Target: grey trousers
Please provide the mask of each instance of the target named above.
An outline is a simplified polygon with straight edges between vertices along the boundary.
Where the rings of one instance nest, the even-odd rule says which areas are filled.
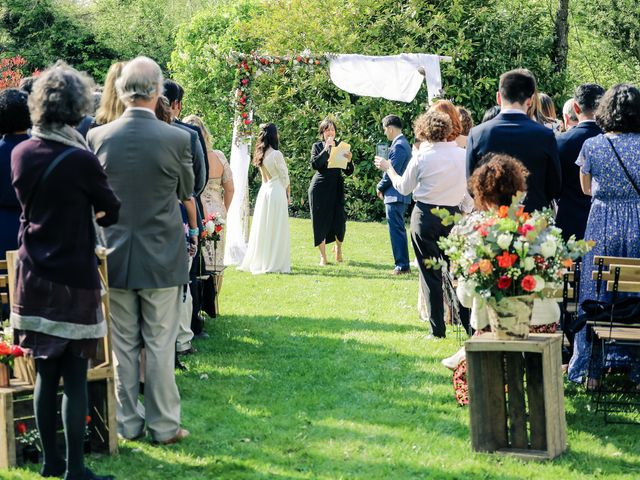
[[[174,360],[176,339],[178,331],[181,312],[181,286],[168,288],[133,290],[110,288],[110,304],[112,323],[112,332],[116,388],[118,433],[125,438],[134,438],[143,433],[145,424],[154,441],[165,441],[174,436],[180,427],[180,398],[175,380]],[[145,345],[145,417],[137,408],[139,391],[140,369],[140,348]]]

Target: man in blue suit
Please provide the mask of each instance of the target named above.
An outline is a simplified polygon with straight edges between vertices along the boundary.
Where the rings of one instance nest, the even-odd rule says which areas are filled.
[[[575,127],[557,137],[558,150],[563,174],[561,191],[558,201],[558,210],[556,218],[556,225],[562,229],[562,235],[566,242],[572,234],[578,239],[583,239],[591,204],[591,197],[583,193],[579,179],[579,168],[575,163],[586,140],[602,133],[594,118],[595,111],[601,96],[604,94],[604,89],[598,84],[584,84],[577,87],[574,96],[573,109],[579,122]]]
[[[377,186],[377,196],[384,201],[395,267],[392,273],[396,275],[410,273],[408,246],[404,216],[411,199],[410,195],[401,195],[393,186],[386,171],[382,179]],[[382,123],[385,135],[392,142],[389,151],[389,160],[399,175],[403,174],[411,158],[411,147],[402,131],[402,121],[397,115],[389,115],[383,118]]]
[[[527,179],[527,193],[524,203],[525,211],[529,212],[550,206],[551,200],[559,196],[561,185],[561,170],[556,141],[553,131],[529,118],[528,113],[536,95],[536,80],[532,73],[525,69],[518,69],[501,74],[497,102],[501,108],[501,113],[493,119],[479,125],[471,130],[467,143],[467,176],[471,175],[483,157],[488,154],[507,154],[521,161],[530,173]]]

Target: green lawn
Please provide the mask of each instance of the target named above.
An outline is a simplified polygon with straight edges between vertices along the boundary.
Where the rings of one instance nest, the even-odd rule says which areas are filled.
[[[212,338],[197,342],[198,354],[187,359],[188,371],[177,376],[182,397],[183,425],[193,433],[184,443],[169,447],[152,446],[148,441],[121,443],[118,457],[93,457],[89,462],[96,472],[113,473],[120,479],[357,479],[517,479],[638,478],[640,474],[640,426],[605,425],[601,416],[589,412],[587,396],[567,386],[568,452],[554,462],[528,463],[501,456],[471,453],[467,409],[458,407],[454,399],[450,372],[440,365],[440,359],[458,349],[454,333],[445,341],[426,339],[427,328],[416,315],[417,275],[389,276],[392,261],[386,225],[349,222],[345,249],[345,264],[319,267],[317,250],[313,248],[310,221],[291,219],[293,274],[253,276],[230,269],[226,273],[221,298],[222,316],[208,322],[207,329]],[[0,473],[0,478],[28,479],[39,476],[21,470]]]

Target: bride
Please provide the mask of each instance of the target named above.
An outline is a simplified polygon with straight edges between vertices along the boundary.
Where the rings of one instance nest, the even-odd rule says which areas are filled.
[[[276,127],[273,123],[261,124],[252,164],[260,170],[262,178],[262,184],[257,197],[247,250],[245,257],[238,269],[256,274],[269,273],[289,273],[291,264],[290,257],[290,242],[288,208],[290,200],[290,190],[288,170],[283,156],[279,149],[279,135]]]

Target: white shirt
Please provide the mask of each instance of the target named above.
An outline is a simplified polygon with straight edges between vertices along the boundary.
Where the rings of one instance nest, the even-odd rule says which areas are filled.
[[[433,144],[427,142],[421,143],[418,151],[414,153],[402,177],[392,181],[394,188],[403,195],[407,195],[413,192],[413,197],[415,201],[438,206],[457,206],[461,204],[467,192],[466,167],[466,155],[465,150],[459,147],[453,140],[452,142],[440,142]]]
[[[508,114],[512,114],[516,113],[524,115],[528,115],[525,112],[519,109],[513,108],[501,108],[500,114],[501,113]]]

